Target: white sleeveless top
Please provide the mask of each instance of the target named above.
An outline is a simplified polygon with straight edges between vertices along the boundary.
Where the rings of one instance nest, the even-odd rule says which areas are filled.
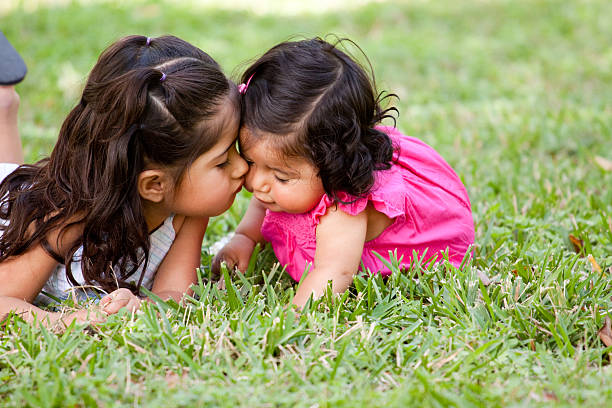
[[[105,295],[96,292],[92,286],[85,287],[85,281],[83,277],[81,265],[82,246],[75,252],[71,266],[71,273],[80,286],[74,287],[67,278],[65,265],[58,265],[52,273],[33,303],[37,305],[48,305],[58,300],[65,300],[74,293],[78,300],[95,300]],[[143,271],[144,261],[139,268],[128,280],[137,283],[143,273],[144,275],[141,286],[151,290],[156,272],[171,246],[176,236],[173,224],[174,214],[164,220],[162,225],[149,235],[150,243],[149,259],[146,270]],[[17,164],[7,163],[0,163],[0,182],[9,174],[17,168]],[[3,219],[1,223],[7,223]]]

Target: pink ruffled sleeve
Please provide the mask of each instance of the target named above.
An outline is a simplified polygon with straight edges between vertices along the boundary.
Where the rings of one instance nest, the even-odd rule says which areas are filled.
[[[368,203],[368,197],[356,198],[350,195],[342,192],[338,194],[340,200],[348,203],[345,203],[338,202],[337,205],[340,210],[350,215],[356,215],[364,211]],[[321,217],[327,213],[327,209],[332,206],[335,205],[328,195],[324,194],[317,206],[311,211],[310,217],[314,225],[318,225]]]

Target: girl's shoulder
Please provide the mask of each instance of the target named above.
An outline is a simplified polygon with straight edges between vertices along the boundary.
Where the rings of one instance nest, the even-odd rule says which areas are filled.
[[[367,195],[360,197],[355,197],[342,192],[338,194],[339,201],[334,201],[326,193],[321,199],[317,206],[307,214],[312,224],[316,226],[320,223],[321,218],[327,214],[330,207],[336,208],[347,214],[355,216],[372,208],[378,212],[383,214],[390,218],[401,216],[405,213],[405,201],[403,195],[403,188],[402,183],[395,180],[387,179],[385,183],[380,183],[378,180],[373,188]]]

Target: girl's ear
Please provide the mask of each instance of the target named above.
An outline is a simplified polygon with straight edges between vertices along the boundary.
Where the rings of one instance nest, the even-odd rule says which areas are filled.
[[[164,171],[156,169],[154,170],[146,170],[141,172],[138,177],[138,187],[139,195],[144,199],[152,202],[159,203],[165,199],[166,195],[171,189],[171,179]]]

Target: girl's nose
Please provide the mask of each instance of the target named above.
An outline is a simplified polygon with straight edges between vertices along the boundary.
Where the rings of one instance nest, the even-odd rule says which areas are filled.
[[[234,157],[233,159],[234,163],[234,167],[232,173],[232,177],[235,178],[240,178],[244,177],[247,172],[249,168],[249,167],[246,161],[236,152]]]

